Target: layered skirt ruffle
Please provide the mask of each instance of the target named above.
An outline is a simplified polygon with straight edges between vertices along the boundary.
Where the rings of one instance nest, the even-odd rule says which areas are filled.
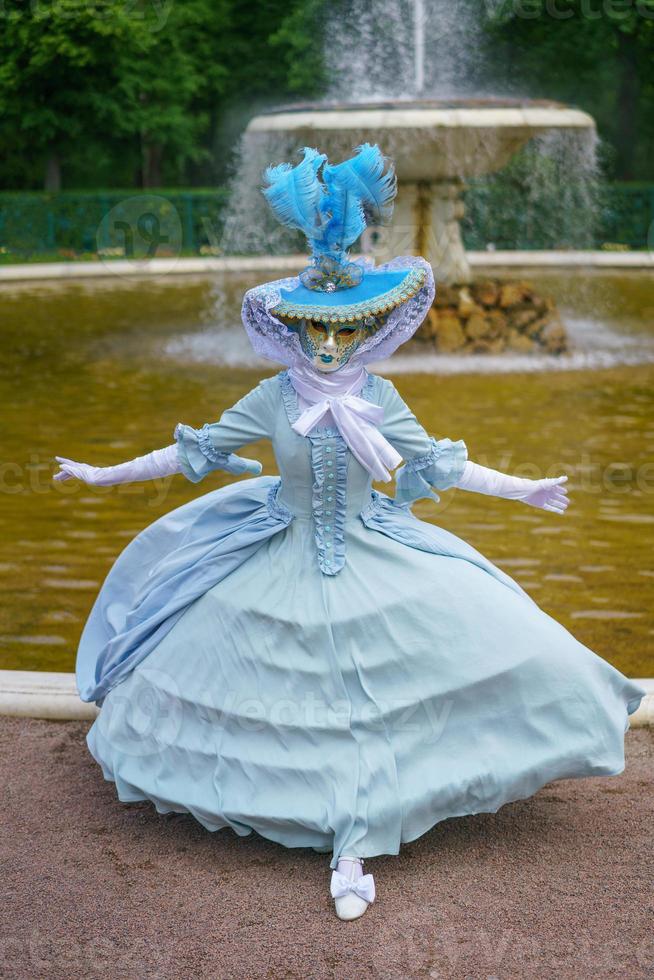
[[[318,567],[312,520],[291,515],[275,504],[276,479],[264,476],[212,492],[154,523],[125,550],[104,586],[77,675],[103,692],[102,708],[87,736],[89,749],[123,801],[151,800],[159,812],[189,812],[211,832],[229,826],[240,836],[256,832],[283,845],[332,852],[331,868],[342,852],[367,857],[393,853],[447,817],[495,811],[508,802],[527,797],[554,779],[620,773],[624,767],[624,732],[646,691],[583,645],[537,606],[513,580],[458,537],[422,521],[377,493],[363,514],[347,520],[347,564],[336,576],[323,575]],[[137,583],[141,600],[127,611],[128,591],[112,606],[113,575],[116,568],[124,590]],[[114,655],[93,666],[91,652],[104,639]],[[171,595],[170,617],[156,608]],[[199,532],[194,536],[188,517],[194,514]],[[224,575],[224,555],[232,563]]]

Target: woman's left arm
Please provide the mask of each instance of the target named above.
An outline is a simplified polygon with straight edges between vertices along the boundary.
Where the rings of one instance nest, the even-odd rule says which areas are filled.
[[[384,410],[383,434],[402,456],[406,463],[396,471],[396,503],[409,507],[415,500],[426,497],[438,500],[438,495],[434,491],[458,487],[462,489],[521,501],[530,505],[562,514],[568,505],[567,490],[563,485],[567,480],[567,476],[535,480],[514,477],[475,463],[467,459],[467,448],[463,440],[453,441],[449,438],[435,439],[429,435],[403,400],[392,383],[386,379],[382,379],[380,402]]]
[[[519,500],[529,505],[556,513],[564,513],[569,503],[567,489],[564,485],[568,478],[565,474],[554,478],[546,478],[535,480],[512,476],[467,460],[463,473],[456,486],[462,489],[507,499]]]
[[[440,500],[435,490],[444,490],[456,486],[463,473],[467,458],[467,448],[463,440],[452,441],[448,438],[436,439],[428,434],[388,379],[380,378],[379,402],[384,411],[384,419],[381,428],[383,434],[403,458],[404,464],[395,473],[396,487],[395,502],[404,506],[409,506],[418,499],[425,497]]]

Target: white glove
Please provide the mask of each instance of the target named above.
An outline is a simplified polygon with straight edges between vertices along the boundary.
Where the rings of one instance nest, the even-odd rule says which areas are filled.
[[[105,486],[138,481],[149,480],[181,472],[177,455],[177,443],[115,466],[97,467],[58,456],[54,457],[60,465],[60,470],[54,475],[53,480],[64,481],[74,477],[92,485]]]
[[[456,486],[462,489],[509,499],[519,500],[529,505],[556,513],[564,513],[569,503],[567,489],[562,485],[569,479],[565,475],[555,478],[547,478],[535,480],[514,477],[466,460],[462,475]]]

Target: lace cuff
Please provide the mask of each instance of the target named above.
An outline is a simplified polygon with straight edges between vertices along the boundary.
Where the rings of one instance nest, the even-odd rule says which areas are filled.
[[[435,493],[433,488],[444,490],[455,486],[461,477],[467,460],[467,447],[463,440],[453,441],[448,438],[437,440],[431,438],[432,447],[430,451],[422,456],[411,459],[396,471],[396,483],[395,504],[409,508],[417,499],[426,498],[439,501],[440,497]]]
[[[212,443],[210,437],[210,424],[206,424],[199,430],[179,422],[175,428],[174,435],[177,445],[177,455],[181,471],[186,478],[192,482],[199,482],[209,473],[217,469],[222,469],[235,475],[248,473],[254,476],[261,474],[262,466],[259,461],[241,457],[232,453],[219,450]]]

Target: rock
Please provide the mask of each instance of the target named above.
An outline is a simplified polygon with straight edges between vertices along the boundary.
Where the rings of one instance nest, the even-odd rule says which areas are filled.
[[[564,328],[559,320],[554,320],[543,329],[540,335],[540,340],[548,353],[561,353],[567,350],[567,337]]]
[[[501,286],[499,302],[500,307],[506,308],[520,304],[533,298],[533,293],[526,283],[516,282],[514,283],[506,283]]]
[[[437,284],[435,297],[434,306],[438,308],[449,307],[457,307],[459,298],[456,287],[445,285]]]
[[[504,336],[500,336],[489,341],[489,353],[495,354],[501,352],[505,349],[506,345],[506,340]]]
[[[547,315],[539,316],[527,326],[524,332],[533,339],[539,338],[541,332],[551,321],[551,317]]]
[[[500,309],[493,309],[488,311],[486,315],[489,326],[489,335],[492,337],[497,337],[504,336],[508,328],[507,319],[506,315]]]
[[[491,331],[491,324],[486,316],[476,313],[469,318],[465,327],[465,331],[468,337],[472,339],[478,339],[484,337],[489,336]]]
[[[493,307],[498,303],[499,289],[498,284],[491,281],[484,281],[473,284],[472,291],[473,296],[476,302],[488,307]]]
[[[485,338],[478,339],[471,343],[467,349],[472,353],[482,353],[495,354],[499,353],[505,349],[505,341],[503,337],[498,337],[493,339]]]
[[[566,333],[561,323],[553,299],[537,295],[526,282],[502,282],[495,280],[483,280],[472,284],[438,285],[435,301],[415,336],[416,340],[434,347],[441,352],[460,351],[479,353],[499,353],[506,349],[525,353],[540,349],[557,354],[568,349]]]
[[[519,333],[515,330],[509,329],[507,336],[507,348],[513,351],[524,353],[531,352],[535,347],[535,342],[523,334]]]
[[[508,319],[510,326],[521,332],[539,316],[539,310],[532,306],[510,312]]]
[[[437,349],[440,351],[454,351],[464,346],[466,339],[465,333],[459,320],[454,313],[446,314],[439,317],[436,338]]]
[[[466,318],[475,314],[481,314],[483,311],[474,301],[467,286],[463,288],[459,290],[457,309],[460,316]]]
[[[437,337],[439,317],[439,311],[432,306],[428,312],[426,319],[419,329],[417,336],[420,339],[432,339]]]

